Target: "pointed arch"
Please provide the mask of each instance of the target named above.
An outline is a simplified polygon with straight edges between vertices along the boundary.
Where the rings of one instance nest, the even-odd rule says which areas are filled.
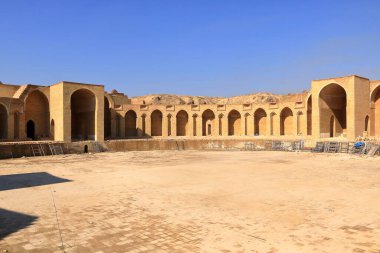
[[[240,113],[237,110],[233,110],[229,112],[228,117],[228,134],[231,136],[236,136],[241,135],[241,117]]]
[[[293,114],[292,110],[288,107],[284,107],[286,108],[283,108],[280,114],[280,135],[292,135],[293,133]]]
[[[320,120],[320,133],[321,137],[328,136],[326,135],[337,137],[343,134],[346,130],[347,98],[347,94],[344,88],[338,84],[332,83],[322,88],[319,94]],[[333,129],[334,133],[331,135],[331,123],[331,116],[335,117],[334,118],[334,125]]]
[[[71,104],[71,140],[95,140],[95,118],[96,102],[96,98],[95,94],[91,91],[87,89],[79,89],[72,93],[70,100]]]
[[[205,136],[209,136],[213,135],[214,131],[215,115],[213,111],[209,109],[206,109],[202,114],[202,135]]]
[[[30,92],[26,98],[25,103],[25,122],[32,121],[34,122],[34,139],[37,139],[49,137],[50,133],[50,118],[49,103],[48,99],[45,94],[39,90],[35,90]]]
[[[187,135],[188,121],[188,114],[186,111],[182,110],[181,110],[177,113],[176,118],[176,128],[177,136],[185,136]]]
[[[162,136],[162,129],[163,115],[161,111],[157,109],[158,110],[154,110],[151,115],[151,136]]]
[[[266,134],[266,128],[267,114],[264,109],[260,108],[259,108],[255,111],[254,116],[254,126],[255,130],[254,135],[259,136],[265,136]]]
[[[126,137],[133,137],[137,136],[137,115],[135,111],[134,110],[130,110],[128,111],[127,111],[124,118],[125,118],[125,129]]]

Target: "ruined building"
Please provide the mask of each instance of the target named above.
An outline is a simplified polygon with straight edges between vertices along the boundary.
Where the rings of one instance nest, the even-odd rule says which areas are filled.
[[[215,137],[242,136],[251,136],[255,138],[308,138],[312,139],[337,138],[352,140],[359,136],[380,136],[380,82],[353,75],[344,77],[316,80],[312,81],[310,91],[298,94],[276,95],[266,93],[227,98],[198,97],[163,95],[129,98],[125,95],[116,91],[109,93],[104,90],[105,86],[70,82],[62,82],[49,86],[0,84],[0,141],[49,140],[62,141],[118,139],[152,137],[161,136],[165,138],[180,136],[192,137],[205,136]]]

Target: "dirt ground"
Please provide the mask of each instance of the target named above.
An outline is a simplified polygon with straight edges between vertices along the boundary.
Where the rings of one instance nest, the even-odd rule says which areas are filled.
[[[225,252],[262,252],[267,253],[284,252],[288,253],[307,252],[357,252],[380,253],[380,158],[367,158],[350,155],[273,152],[206,151],[150,151],[144,152],[110,153],[4,160],[0,161],[0,252]]]

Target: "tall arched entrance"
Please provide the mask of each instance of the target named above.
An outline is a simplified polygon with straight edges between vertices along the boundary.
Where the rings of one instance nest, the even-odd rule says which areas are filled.
[[[186,111],[182,110],[178,112],[176,116],[176,124],[177,124],[176,128],[177,136],[185,136],[187,135],[188,123],[188,114]]]
[[[35,90],[28,94],[25,103],[25,122],[34,121],[34,135],[33,139],[37,139],[46,138],[50,136],[50,119],[49,102],[46,96],[39,90]]]
[[[280,135],[292,135],[293,133],[293,113],[290,108],[286,107],[281,111],[280,118]]]
[[[156,110],[152,112],[151,117],[151,136],[162,136],[162,123],[163,115],[161,111],[157,110]]]
[[[107,97],[104,97],[104,137],[107,138],[111,137],[111,112],[110,105],[109,101]]]
[[[254,134],[256,136],[262,136],[266,135],[266,129],[267,115],[265,111],[261,108],[260,108],[256,110],[254,114],[254,129],[255,127]]]
[[[232,136],[237,135],[235,136],[241,135],[241,116],[239,112],[235,110],[232,110],[228,115],[228,135]]]
[[[0,104],[0,139],[7,139],[8,131],[8,114],[6,109],[4,105]]]
[[[137,136],[137,115],[133,110],[129,110],[125,115],[125,129],[126,137],[133,137]]]
[[[212,135],[214,131],[214,127],[215,115],[213,111],[209,109],[208,109],[204,111],[202,115],[202,135],[205,136],[210,136]]]
[[[80,89],[71,94],[71,140],[95,140],[95,120],[96,102],[96,98],[94,94],[90,91],[86,89]]]
[[[327,137],[337,137],[342,135],[346,130],[346,116],[347,96],[345,91],[343,87],[337,84],[333,83],[328,85],[323,88],[319,94],[320,120],[320,134],[322,138]],[[333,121],[333,127],[331,124]]]

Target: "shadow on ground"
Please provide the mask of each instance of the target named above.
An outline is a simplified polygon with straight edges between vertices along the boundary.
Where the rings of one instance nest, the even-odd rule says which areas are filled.
[[[72,181],[71,180],[60,178],[45,172],[38,172],[34,173],[13,174],[9,175],[0,175],[0,191],[3,191],[22,188],[38,186],[54,184],[68,182]]]
[[[33,224],[38,218],[38,217],[16,212],[0,208],[0,241],[7,236],[11,234],[27,227]]]

